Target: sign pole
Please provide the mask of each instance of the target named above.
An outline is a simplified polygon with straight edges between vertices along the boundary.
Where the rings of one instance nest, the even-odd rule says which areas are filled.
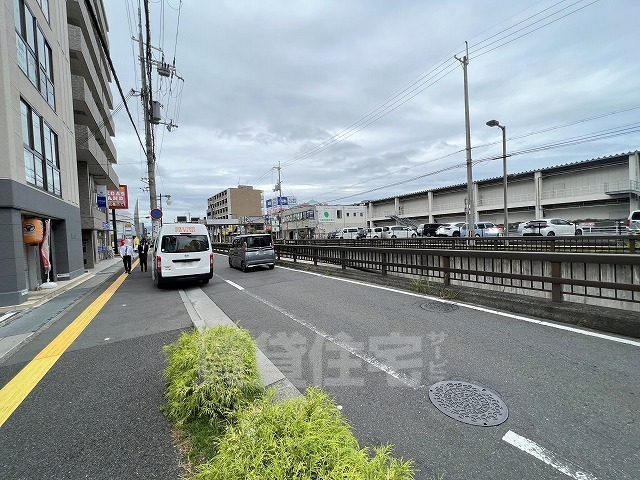
[[[112,212],[113,232],[114,232],[113,236],[114,240],[114,257],[119,251],[118,246],[117,233],[116,212],[116,210],[112,208],[111,210]]]

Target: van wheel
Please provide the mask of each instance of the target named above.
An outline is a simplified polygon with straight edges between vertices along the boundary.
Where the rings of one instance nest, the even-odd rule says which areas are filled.
[[[411,237],[411,238],[415,238],[418,236],[416,234],[412,234]]]
[[[247,267],[245,263],[246,262],[241,262],[241,269],[243,272],[247,272]]]
[[[582,233],[583,233],[581,229],[577,229],[575,232],[575,235],[578,236],[582,235]]]
[[[273,264],[272,264],[267,267],[270,269],[274,269],[275,265]]]
[[[233,266],[232,262],[231,257],[228,258],[229,266],[229,267],[233,268]]]
[[[157,273],[154,278],[154,282],[155,286],[159,289],[161,289],[163,285],[163,283],[159,277]]]
[[[392,235],[391,238],[394,239],[398,237],[396,235]]]

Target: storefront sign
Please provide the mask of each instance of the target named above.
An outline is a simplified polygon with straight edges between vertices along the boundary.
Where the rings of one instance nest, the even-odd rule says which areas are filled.
[[[120,185],[118,190],[108,190],[107,200],[108,208],[113,209],[128,209],[128,191],[126,185]]]

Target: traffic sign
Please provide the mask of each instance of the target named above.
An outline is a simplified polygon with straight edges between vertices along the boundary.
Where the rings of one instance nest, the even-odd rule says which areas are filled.
[[[157,208],[150,210],[150,215],[153,219],[158,220],[162,218],[163,214],[161,209]]]

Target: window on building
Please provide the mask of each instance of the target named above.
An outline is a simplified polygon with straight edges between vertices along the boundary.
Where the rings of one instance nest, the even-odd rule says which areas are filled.
[[[47,191],[57,196],[61,196],[61,185],[58,154],[58,136],[43,119],[25,102],[21,99],[21,118],[26,181],[30,184]]]
[[[20,68],[47,101],[51,108],[55,110],[55,93],[53,79],[52,50],[30,9],[23,0],[14,0],[14,12],[16,35],[17,61]],[[48,20],[48,2],[43,1],[39,2],[43,10],[46,4],[46,15]]]
[[[337,219],[341,219],[342,217],[342,212],[341,210],[337,210],[336,213],[336,217]]]

